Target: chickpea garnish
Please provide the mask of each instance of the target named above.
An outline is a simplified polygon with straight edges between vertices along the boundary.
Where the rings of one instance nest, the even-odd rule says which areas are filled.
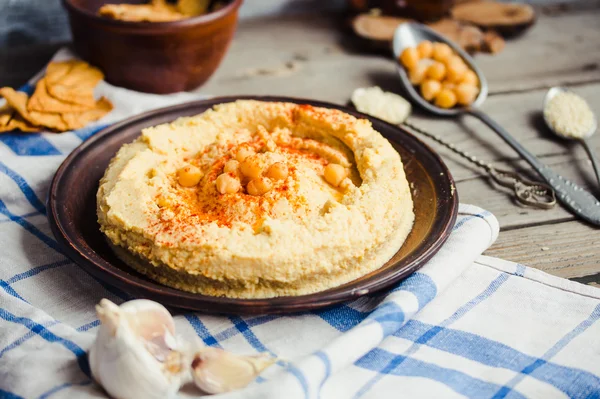
[[[252,149],[245,147],[243,147],[238,150],[236,155],[236,159],[238,162],[242,162],[248,157],[254,154],[254,152]]]
[[[432,56],[433,50],[433,45],[432,41],[424,40],[417,45],[417,50],[419,55],[421,59],[425,58],[429,58]]]
[[[270,178],[276,180],[282,180],[287,178],[288,174],[288,168],[286,164],[282,162],[277,162],[273,164],[267,169],[267,170],[265,175]]]
[[[343,180],[347,177],[347,170],[343,166],[338,164],[330,163],[324,169],[324,177],[327,182],[337,188]]]
[[[264,194],[268,192],[272,189],[273,185],[270,179],[265,177],[260,177],[252,180],[247,184],[246,189],[249,194],[255,196],[259,196]]]
[[[243,175],[253,179],[258,178],[262,174],[262,170],[259,163],[258,164],[258,159],[254,156],[248,156],[240,165],[240,169]]]
[[[239,191],[241,187],[241,183],[238,179],[233,177],[226,173],[223,173],[217,177],[216,182],[216,187],[219,193],[224,194],[228,194],[235,193]]]
[[[452,91],[448,89],[444,89],[439,92],[435,98],[435,105],[441,108],[450,108],[457,104],[457,99],[456,94]]]
[[[227,161],[224,166],[224,173],[233,173],[237,174],[239,167],[240,163],[236,160],[232,160],[234,159]]]
[[[192,187],[197,185],[200,181],[202,177],[202,173],[200,169],[193,165],[187,165],[177,171],[178,182],[181,186],[186,187]]]
[[[439,81],[443,80],[446,74],[446,67],[443,63],[439,62],[434,62],[434,63],[430,65],[427,69],[427,77],[431,79]]]
[[[440,92],[441,88],[441,84],[439,81],[433,80],[427,80],[422,83],[421,88],[421,94],[425,100],[430,101],[436,97],[436,95]]]
[[[418,49],[410,47],[412,48],[406,48],[402,53],[400,57],[400,60],[403,65],[408,69],[412,69],[417,66],[417,64],[419,60],[419,55],[417,50]]]

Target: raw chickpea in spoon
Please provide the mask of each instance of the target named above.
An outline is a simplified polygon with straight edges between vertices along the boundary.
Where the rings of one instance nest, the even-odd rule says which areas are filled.
[[[401,53],[399,60],[406,70],[412,84],[420,87],[421,97],[441,108],[448,109],[457,105],[466,106],[474,102],[479,92],[477,75],[467,65],[464,61],[451,47],[444,43],[423,40],[415,47],[408,47]]]

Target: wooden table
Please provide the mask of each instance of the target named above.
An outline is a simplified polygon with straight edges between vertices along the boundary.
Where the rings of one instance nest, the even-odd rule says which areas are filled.
[[[547,88],[556,85],[567,85],[586,98],[596,112],[600,113],[600,1],[586,1],[583,7],[541,12],[536,25],[523,36],[508,42],[504,51],[496,56],[477,54],[476,60],[486,75],[490,86],[490,96],[482,108],[509,131],[528,149],[560,173],[600,195],[600,190],[586,155],[580,145],[558,140],[545,130],[541,116],[541,104]],[[342,104],[346,104],[354,88],[378,85],[386,90],[397,92],[400,88],[394,63],[389,57],[365,52],[341,25],[339,18],[323,16],[304,16],[252,20],[241,23],[235,39],[221,67],[201,92],[217,95],[252,94],[285,95],[323,100]],[[502,230],[497,241],[485,254],[525,264],[553,274],[591,284],[600,284],[600,230],[577,220],[560,206],[550,210],[540,210],[519,206],[507,190],[493,185],[483,172],[434,142],[423,138],[443,155],[454,176],[461,202],[479,205],[494,213],[498,219]],[[529,169],[510,148],[489,129],[473,118],[453,119],[437,119],[417,112],[412,118],[414,123],[459,145],[480,159],[492,161],[495,165],[527,173]],[[45,62],[53,48],[42,48],[33,52],[13,52],[0,63],[0,84],[19,85]],[[593,146],[600,152],[600,134],[591,139]]]

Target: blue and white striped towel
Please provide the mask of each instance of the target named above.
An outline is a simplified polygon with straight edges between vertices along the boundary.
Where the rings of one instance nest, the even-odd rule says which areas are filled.
[[[274,365],[246,389],[220,396],[224,398],[465,398],[600,398],[600,291],[509,262],[479,255],[496,240],[498,223],[492,214],[474,206],[461,205],[459,218],[450,237],[438,254],[423,268],[389,292],[365,297],[330,309],[289,316],[220,317],[189,313],[176,315],[177,332],[190,338],[196,334],[207,344],[240,353],[269,352],[290,361]],[[65,134],[2,134],[0,142],[0,398],[70,398],[105,397],[101,389],[91,381],[86,355],[98,326],[93,307],[104,296],[118,303],[126,299],[126,295],[93,279],[62,254],[49,230],[44,202],[51,177],[65,155],[101,125]],[[113,101],[117,109],[100,123],[104,124],[142,111],[199,97],[188,94],[157,96],[135,93],[103,83],[98,90]],[[181,392],[181,397],[190,397],[194,392]]]

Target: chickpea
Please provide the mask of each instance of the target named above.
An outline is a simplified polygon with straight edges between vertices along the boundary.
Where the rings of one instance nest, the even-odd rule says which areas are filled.
[[[277,180],[282,180],[287,178],[288,174],[288,168],[286,164],[282,162],[276,162],[269,167],[266,172],[266,176],[272,179]]]
[[[420,60],[416,67],[408,71],[408,75],[410,82],[414,85],[419,85],[426,77],[427,70],[431,63],[426,62],[430,60]]]
[[[417,46],[417,50],[419,55],[421,59],[427,58],[431,58],[433,51],[433,46],[432,42],[428,40],[425,40],[420,42]]]
[[[256,156],[248,156],[240,165],[240,169],[243,175],[253,179],[258,178],[262,174],[262,170]]]
[[[413,69],[417,64],[419,60],[419,55],[416,48],[411,47],[409,48],[405,48],[400,57],[400,62],[409,70]]]
[[[442,80],[441,87],[443,89],[447,89],[452,90],[456,87],[456,83],[447,79],[443,81]]]
[[[238,150],[236,155],[236,159],[238,162],[242,162],[249,156],[254,154],[254,152],[251,148],[245,147],[243,147]]]
[[[462,105],[469,105],[473,103],[478,93],[478,88],[472,84],[466,83],[461,83],[456,87],[454,91],[456,95],[457,102]]]
[[[346,177],[340,182],[339,187],[340,188],[343,190],[347,191],[348,190],[352,187],[354,187],[354,184],[350,178]]]
[[[452,108],[457,103],[457,99],[455,93],[448,89],[442,89],[435,98],[435,105],[441,108],[447,108],[445,109]]]
[[[458,82],[463,78],[468,69],[464,61],[459,57],[455,56],[451,57],[447,63],[447,79],[451,81]]]
[[[477,76],[473,70],[468,69],[463,76],[460,82],[470,84],[474,86],[478,86],[479,85],[479,81]]]
[[[277,149],[277,145],[276,144],[273,140],[270,139],[266,141],[264,148],[265,151],[272,152],[276,150]]]
[[[238,173],[240,163],[236,160],[232,160],[234,159],[227,161],[224,166],[224,173],[232,173],[237,174],[237,171]]]
[[[186,187],[192,187],[197,185],[202,178],[202,174],[201,170],[197,167],[193,165],[187,165],[177,171],[178,182],[181,186]]]
[[[264,194],[268,192],[272,189],[273,185],[270,179],[265,177],[260,177],[250,181],[246,187],[248,194],[255,196],[259,196]]]
[[[430,65],[427,69],[427,77],[434,80],[441,81],[443,80],[446,74],[446,68],[444,64],[440,62],[434,62],[434,63]]]
[[[228,194],[235,193],[239,191],[241,187],[241,183],[238,179],[233,177],[226,173],[223,173],[217,177],[216,182],[216,187],[219,193],[224,194]]]
[[[434,60],[442,62],[451,56],[453,52],[451,48],[451,47],[444,43],[443,43],[435,42],[437,43],[433,43],[433,46],[432,57]]]
[[[347,177],[347,170],[342,165],[336,164],[331,163],[326,166],[324,170],[324,177],[327,182],[333,186],[338,187],[343,180]]]
[[[421,94],[425,100],[430,101],[440,92],[441,88],[441,84],[439,81],[433,80],[427,80],[422,83],[421,88]]]

